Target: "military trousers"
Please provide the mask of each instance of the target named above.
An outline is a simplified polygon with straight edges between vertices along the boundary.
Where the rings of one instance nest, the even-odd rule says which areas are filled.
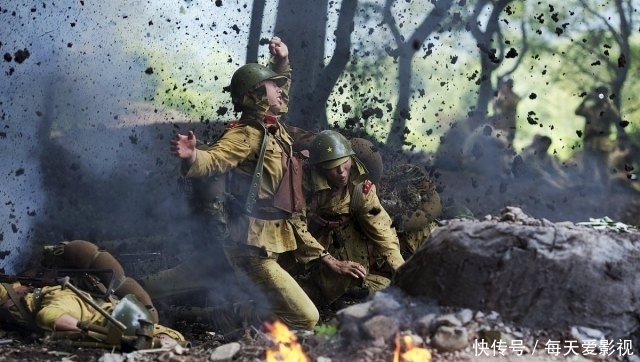
[[[309,297],[293,277],[283,268],[278,263],[278,258],[280,254],[267,252],[263,249],[251,246],[235,244],[224,244],[224,250],[229,262],[237,273],[249,279],[261,292],[269,305],[270,312],[291,328],[307,330],[313,330],[319,319],[319,311]]]
[[[311,277],[302,283],[304,289],[318,306],[329,305],[345,294],[352,288],[362,288],[367,290],[370,294],[383,289],[390,285],[390,279],[381,275],[369,272],[364,279],[357,279],[348,275],[338,275],[327,266],[320,263],[311,270]]]

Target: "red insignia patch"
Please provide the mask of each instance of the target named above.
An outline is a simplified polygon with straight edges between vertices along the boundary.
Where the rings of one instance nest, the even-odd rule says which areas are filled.
[[[363,192],[365,195],[368,194],[371,189],[373,185],[373,183],[369,180],[365,180],[363,183]]]
[[[230,121],[227,125],[227,129],[229,129],[237,127],[240,123],[240,122],[236,120],[237,121]]]

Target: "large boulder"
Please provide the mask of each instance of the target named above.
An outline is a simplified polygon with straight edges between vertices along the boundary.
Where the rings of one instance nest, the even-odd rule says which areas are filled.
[[[531,328],[565,330],[573,326],[591,327],[603,332],[610,338],[619,338],[633,334],[640,325],[640,279],[637,275],[640,264],[640,233],[632,228],[603,226],[598,228],[570,223],[555,223],[529,217],[517,208],[506,208],[499,219],[489,219],[482,221],[454,220],[436,229],[420,248],[395,274],[392,284],[411,296],[422,296],[435,299],[438,304],[497,312],[507,319]]]

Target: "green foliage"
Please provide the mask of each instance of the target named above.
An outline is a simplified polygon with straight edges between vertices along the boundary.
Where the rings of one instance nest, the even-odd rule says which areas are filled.
[[[222,92],[227,85],[231,75],[235,69],[228,66],[212,66],[216,63],[211,61],[200,62],[190,61],[197,58],[191,49],[184,49],[173,57],[168,57],[164,54],[154,53],[149,57],[149,66],[155,70],[158,69],[155,103],[170,108],[177,110],[195,119],[207,120],[218,118],[226,113],[217,111],[222,107],[229,107],[230,103],[229,95]]]
[[[331,337],[337,334],[338,330],[336,326],[331,324],[319,324],[314,327],[314,332],[316,335],[323,336]]]

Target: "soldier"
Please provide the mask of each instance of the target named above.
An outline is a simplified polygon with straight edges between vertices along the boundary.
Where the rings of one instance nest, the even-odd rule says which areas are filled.
[[[0,275],[0,314],[1,320],[38,332],[71,332],[52,336],[73,340],[78,345],[112,348],[145,348],[187,343],[180,333],[158,323],[158,314],[147,292],[133,278],[125,276],[123,267],[110,253],[85,240],[74,240],[44,246],[40,267],[36,267],[18,276]]]
[[[73,240],[59,243],[55,245],[44,246],[41,264],[44,268],[61,269],[67,268],[85,271],[95,276],[103,288],[100,292],[105,294],[112,293],[119,297],[123,297],[128,294],[134,294],[145,307],[151,316],[152,322],[157,323],[159,319],[157,311],[147,291],[134,279],[125,275],[124,269],[118,260],[110,253],[101,249],[93,243],[85,240]],[[86,285],[92,289],[95,285]]]
[[[491,125],[497,130],[501,130],[504,134],[506,140],[509,145],[513,145],[514,137],[515,139],[516,123],[517,107],[521,99],[513,90],[513,79],[505,79],[500,82],[496,96],[493,101],[493,109],[494,113],[490,120]]]
[[[322,245],[341,260],[354,261],[364,266],[367,274],[364,279],[353,277],[349,275],[336,276],[324,265],[319,265],[311,271],[311,283],[304,287],[318,305],[330,304],[349,290],[361,290],[364,296],[388,286],[390,282],[389,276],[404,263],[395,229],[392,225],[392,220],[380,203],[376,191],[376,187],[367,177],[367,171],[362,163],[355,155],[350,142],[337,131],[327,130],[316,136],[310,147],[308,178],[305,183],[308,192],[307,201],[307,218],[310,231]]]
[[[617,126],[621,124],[621,118],[617,109],[613,103],[609,98],[608,89],[605,87],[597,87],[593,92],[589,93],[575,110],[575,114],[585,117],[585,125],[582,133],[583,143],[583,152],[581,156],[581,161],[584,173],[591,176],[594,181],[599,182],[605,181],[607,177],[607,161],[608,155],[613,149],[613,144],[610,139],[612,126]],[[624,143],[626,136],[622,128],[619,127],[617,137],[619,142]]]
[[[560,163],[557,157],[548,152],[552,142],[551,138],[547,136],[536,134],[530,144],[523,148],[519,155],[514,159],[513,168],[513,172],[515,176],[523,176],[527,177],[540,178],[557,188],[562,188],[570,186],[570,180],[566,172],[562,170]]]
[[[151,314],[133,294],[126,295],[121,299],[113,295],[105,298],[97,298],[88,293],[72,287],[68,284],[34,288],[18,281],[11,283],[0,283],[0,315],[3,322],[8,322],[35,332],[51,333],[53,339],[63,338],[74,341],[79,346],[127,349],[144,349],[158,347],[171,347],[177,344],[186,345],[185,337],[175,330],[153,322]]]
[[[241,113],[239,121],[232,123],[219,140],[206,150],[196,149],[196,137],[191,131],[186,135],[179,134],[171,143],[170,151],[183,161],[183,174],[188,177],[199,177],[230,173],[229,192],[234,201],[229,219],[229,237],[223,246],[227,259],[238,274],[247,276],[265,296],[270,305],[268,310],[291,327],[310,330],[315,326],[319,318],[319,312],[313,303],[291,275],[277,263],[282,254],[299,248],[298,260],[304,263],[319,260],[335,273],[362,277],[366,274],[363,266],[352,262],[342,262],[335,259],[307,232],[300,214],[304,203],[301,184],[302,170],[300,160],[293,151],[293,139],[279,119],[284,110],[291,72],[288,59],[288,47],[275,36],[270,43],[270,51],[274,56],[277,73],[266,67],[253,63],[245,65],[236,70],[231,79],[231,98],[236,111]]]
[[[511,174],[511,167],[513,159],[513,153],[508,142],[505,138],[501,131],[494,128],[490,124],[485,124],[475,129],[464,142],[463,149],[463,167],[467,170],[479,174],[494,177],[508,178]]]
[[[416,252],[423,242],[438,225],[437,220],[441,219],[442,211],[441,200],[434,183],[425,171],[413,164],[400,164],[384,174],[379,189],[386,191],[379,194],[380,199],[386,210],[393,218],[400,243],[402,256],[406,259]]]

